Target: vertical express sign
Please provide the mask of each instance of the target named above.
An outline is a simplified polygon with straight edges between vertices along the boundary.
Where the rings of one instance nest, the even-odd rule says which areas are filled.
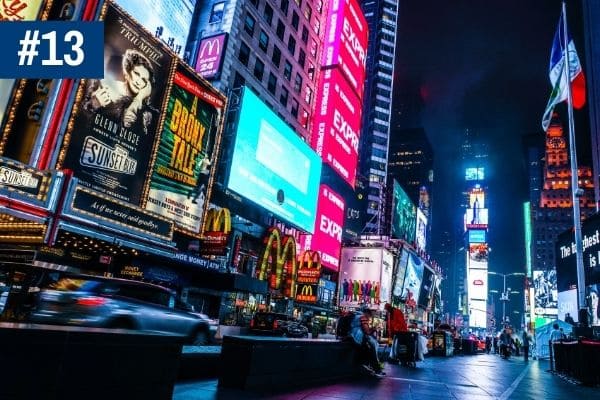
[[[168,102],[164,125],[151,178],[146,209],[156,212],[174,221],[179,227],[196,234],[200,233],[203,212],[207,193],[210,167],[213,163],[216,152],[217,135],[225,102],[223,97],[205,82],[179,64],[175,72],[172,90]]]
[[[140,205],[142,194],[160,118],[165,99],[173,57],[164,45],[112,3],[108,3],[105,14],[104,79],[85,81],[79,89],[79,104],[71,118],[72,125],[66,140],[67,148],[60,167],[72,169],[82,185],[135,205]]]

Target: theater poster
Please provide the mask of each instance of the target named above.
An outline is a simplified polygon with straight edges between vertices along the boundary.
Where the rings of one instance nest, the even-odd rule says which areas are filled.
[[[65,141],[66,149],[60,167],[71,169],[82,185],[135,205],[140,205],[161,115],[168,91],[170,71],[175,58],[165,45],[155,38],[117,6],[108,2],[105,11],[104,80],[89,79],[83,82],[78,92],[78,102],[71,117],[71,124]]]
[[[188,67],[178,63],[174,76],[173,84],[167,104],[165,119],[156,154],[147,197],[146,208],[175,221],[178,227],[196,234],[200,233],[210,174],[215,161],[220,138],[222,116],[225,105],[225,97]]]

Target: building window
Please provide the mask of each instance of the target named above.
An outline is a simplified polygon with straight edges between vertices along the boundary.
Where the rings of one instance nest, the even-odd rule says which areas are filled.
[[[305,95],[304,99],[307,104],[310,104],[312,100],[313,92],[313,90],[307,85],[305,88]]]
[[[308,29],[306,26],[302,26],[302,28],[301,39],[303,43],[307,44],[308,40]]]
[[[235,74],[233,86],[233,88],[237,88],[241,87],[245,85],[245,78],[240,74],[236,70]]]
[[[288,38],[288,49],[293,56],[295,53],[296,41],[294,37],[290,34]]]
[[[309,61],[308,75],[311,80],[314,80],[315,74],[315,66],[311,63]]]
[[[295,92],[298,93],[301,91],[302,84],[303,80],[302,77],[298,71],[295,76],[294,89]]]
[[[274,95],[275,95],[276,91],[277,80],[276,76],[272,73],[269,73],[268,84],[267,89],[268,87],[268,91]]]
[[[240,50],[238,56],[239,61],[244,65],[247,66],[248,64],[250,53],[250,49],[248,45],[242,41],[240,45]]]
[[[302,0],[294,0],[295,2],[298,6],[299,7],[301,7],[302,3]]]
[[[294,118],[297,118],[298,116],[299,104],[297,100],[293,98],[292,99],[291,113]]]
[[[313,38],[311,42],[311,47],[310,51],[313,58],[316,57],[318,48],[318,44],[317,43]]]
[[[323,0],[318,0],[317,3],[317,10],[319,14],[321,14],[323,10]]]
[[[279,20],[278,21],[276,29],[276,33],[279,39],[282,41],[284,40],[285,28],[283,21]]]
[[[273,46],[272,61],[274,65],[279,69],[281,57],[281,52],[279,48],[275,46]]]
[[[304,9],[304,16],[309,22],[312,15],[312,8],[307,4]]]
[[[301,68],[304,69],[305,65],[306,58],[306,54],[303,49],[300,49],[299,51],[298,62]]]
[[[281,105],[282,105],[285,107],[287,107],[289,91],[284,87],[282,85],[281,89],[280,100]]]
[[[314,22],[313,29],[316,35],[317,33],[317,36],[320,32],[320,22],[317,18]]]
[[[264,51],[266,52],[267,51],[269,39],[265,31],[261,30],[260,32],[259,39],[259,48]]]
[[[293,28],[297,30],[299,26],[299,15],[294,11],[293,10],[292,19],[292,24]]]
[[[218,23],[222,22],[223,18],[225,3],[226,2],[218,2],[213,5],[210,16],[209,17],[209,24]]]
[[[283,12],[286,16],[288,11],[289,5],[289,0],[281,0],[281,4],[280,8],[282,12]]]
[[[259,0],[250,0],[250,3],[254,5],[254,6],[258,8]]]
[[[291,79],[292,69],[292,65],[289,61],[285,60],[284,67],[284,76],[286,80],[290,81]]]
[[[253,36],[254,29],[256,20],[249,14],[246,15],[246,16],[244,28],[247,33],[251,36]]]
[[[271,6],[269,4],[265,3],[263,19],[270,25],[271,25],[273,17],[273,10]]]
[[[308,127],[309,116],[309,112],[305,109],[303,109],[302,116],[299,121],[302,127],[305,129]]]
[[[264,72],[264,61],[263,63],[260,59],[256,59],[254,70],[254,75],[258,80],[262,81],[263,76]]]

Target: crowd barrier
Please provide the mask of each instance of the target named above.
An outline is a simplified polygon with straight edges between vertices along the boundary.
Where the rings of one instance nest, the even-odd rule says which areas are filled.
[[[575,379],[585,385],[596,385],[600,384],[600,369],[592,367],[596,365],[600,359],[600,341],[587,340],[582,339],[578,341],[566,341],[556,342],[552,344],[552,358],[554,362],[553,368],[555,372],[566,375]]]

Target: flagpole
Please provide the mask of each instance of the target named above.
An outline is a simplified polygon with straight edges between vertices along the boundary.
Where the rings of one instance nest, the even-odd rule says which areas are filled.
[[[582,323],[581,318],[583,309],[587,315],[587,309],[585,291],[582,236],[580,210],[580,198],[583,193],[578,184],[578,169],[576,151],[575,135],[572,98],[570,73],[569,50],[569,43],[566,13],[566,5],[564,1],[562,3],[563,40],[565,59],[565,66],[562,71],[566,76],[567,97],[569,140],[569,150],[571,170],[571,180],[574,228],[575,232],[576,255],[577,279],[579,322]]]

